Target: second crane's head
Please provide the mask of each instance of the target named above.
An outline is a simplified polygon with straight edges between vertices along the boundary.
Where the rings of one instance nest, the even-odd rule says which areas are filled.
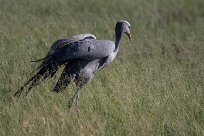
[[[121,20],[117,21],[115,29],[116,34],[116,38],[121,38],[122,33],[128,34],[127,35],[128,37],[131,41],[130,27],[130,23],[124,20]]]

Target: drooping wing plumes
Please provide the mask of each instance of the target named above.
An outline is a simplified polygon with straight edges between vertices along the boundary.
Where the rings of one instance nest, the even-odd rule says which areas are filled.
[[[54,87],[53,91],[57,92],[61,92],[60,91],[65,89],[71,82],[71,81],[75,79],[75,75],[77,71],[80,71],[80,65],[78,64],[79,60],[73,60],[71,61],[67,64],[66,65],[63,71],[62,72],[62,73]],[[74,69],[75,72],[71,71]]]
[[[15,92],[14,97],[20,97],[20,96],[22,93],[25,87],[28,87],[27,91],[26,89],[26,94],[30,93],[29,92],[32,88],[32,87],[37,85],[41,83],[40,82],[41,80],[45,80],[47,77],[51,76],[51,77],[55,74],[57,70],[57,66],[55,65],[42,65],[35,71],[37,71],[36,74],[35,74],[20,87],[20,89]]]
[[[95,36],[94,36],[90,34],[79,34],[81,35],[76,35],[68,39],[62,39],[55,42],[54,42],[49,51],[46,57],[42,59],[33,62],[43,61],[39,67],[35,70],[35,74],[20,87],[20,89],[15,92],[14,97],[19,97],[22,93],[25,87],[27,87],[28,88],[26,92],[26,94],[35,86],[39,84],[40,84],[40,82],[44,80],[48,77],[53,77],[53,76],[56,72],[58,68],[59,64],[56,63],[55,59],[58,58],[59,54],[62,53],[64,54],[69,47],[77,42],[82,41],[88,39],[95,39]]]

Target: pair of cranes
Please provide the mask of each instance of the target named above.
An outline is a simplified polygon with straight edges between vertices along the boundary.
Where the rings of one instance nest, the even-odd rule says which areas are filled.
[[[78,114],[77,100],[78,102],[79,93],[82,87],[89,82],[90,82],[96,72],[100,70],[111,63],[117,55],[119,47],[122,34],[125,33],[131,41],[130,28],[130,23],[124,20],[119,20],[121,21],[117,21],[115,28],[115,42],[108,40],[97,40],[95,36],[91,34],[82,34],[76,35],[70,38],[66,39],[57,40],[57,41],[53,43],[45,58],[35,61],[42,61],[41,65],[37,69],[35,74],[16,91],[13,97],[18,99],[27,86],[25,93],[28,94],[33,87],[39,84],[43,80],[44,80],[48,77],[52,77],[56,72],[59,66],[65,65],[65,68],[52,91],[59,92],[64,89],[73,81],[75,82],[77,88],[75,94],[68,101],[68,108],[70,108],[74,101],[76,111]]]

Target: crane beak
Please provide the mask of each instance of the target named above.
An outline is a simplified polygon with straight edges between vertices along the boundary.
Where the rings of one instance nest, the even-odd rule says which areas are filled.
[[[128,37],[131,42],[132,38],[132,37],[130,33],[128,33]]]
[[[130,41],[132,40],[132,37],[130,33],[126,33]]]

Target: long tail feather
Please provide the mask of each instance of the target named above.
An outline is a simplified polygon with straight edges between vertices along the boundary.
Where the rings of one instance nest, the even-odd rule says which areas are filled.
[[[55,85],[55,88],[54,86],[53,91],[57,92],[57,93],[63,90],[70,84],[74,77],[73,76],[70,72],[69,74],[69,67],[67,64],[61,75],[59,79]]]
[[[34,75],[28,80],[14,93],[13,97],[20,97],[20,96],[25,88],[25,87],[29,87],[28,88],[26,92],[27,95],[33,87],[36,86],[41,83],[40,81],[44,80],[49,76],[51,75],[51,77],[55,74],[57,70],[57,66],[45,66],[45,65],[40,67],[39,68],[38,72]]]
[[[43,60],[45,60],[45,58],[42,58],[37,60],[31,61],[29,62],[39,62]]]

